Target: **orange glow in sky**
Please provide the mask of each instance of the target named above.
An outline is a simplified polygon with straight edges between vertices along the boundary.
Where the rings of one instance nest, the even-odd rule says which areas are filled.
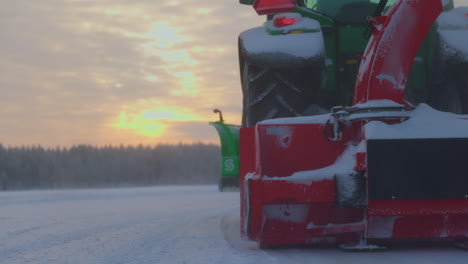
[[[47,0],[37,1],[17,0],[1,8],[5,16],[0,17],[2,36],[0,71],[0,86],[2,90],[0,118],[3,124],[0,130],[0,143],[7,145],[29,145],[38,144],[49,147],[82,144],[102,145],[175,143],[180,142],[218,142],[217,133],[207,122],[218,119],[212,112],[213,107],[222,109],[226,120],[232,123],[240,123],[241,101],[237,56],[237,36],[242,30],[261,25],[264,19],[257,16],[251,7],[242,5],[235,1],[200,0],[144,1],[80,0]]]
[[[149,106],[147,101],[144,101],[134,106],[129,107],[125,105],[111,126],[117,129],[124,129],[138,135],[142,135],[151,138],[158,138],[172,132],[166,130],[170,127],[171,122],[202,121],[206,120],[206,119],[196,114],[192,113],[190,109],[186,108],[176,107],[172,108],[168,107],[153,107]],[[161,104],[153,101],[152,105],[161,105]]]

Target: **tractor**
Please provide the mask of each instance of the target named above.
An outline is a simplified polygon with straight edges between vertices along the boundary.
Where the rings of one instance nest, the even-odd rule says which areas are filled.
[[[239,0],[244,4],[252,4],[258,14],[267,15],[267,20],[262,27],[253,28],[241,33],[239,37],[239,60],[243,99],[242,126],[247,127],[253,126],[260,121],[273,118],[316,115],[329,112],[334,105],[351,105],[353,97],[355,81],[360,63],[370,35],[369,18],[381,16],[396,0],[383,1],[375,0],[263,0],[251,1]],[[468,84],[466,76],[460,80],[459,70],[447,70],[451,68],[460,69],[460,63],[466,63],[465,59],[458,61],[447,61],[446,47],[458,49],[462,43],[447,43],[443,36],[448,30],[445,24],[435,23],[425,39],[413,63],[410,76],[406,84],[405,99],[414,104],[425,102],[438,109],[458,113],[468,113],[468,95],[465,90],[459,92],[455,87]],[[443,9],[452,15],[454,6],[453,0],[443,1]],[[439,87],[453,86],[450,91],[444,91]],[[460,32],[456,27],[449,30]]]
[[[268,15],[264,26],[243,32],[239,38],[239,56],[243,98],[243,116],[240,131],[240,165],[241,233],[245,238],[256,241],[260,247],[306,244],[337,244],[345,251],[370,251],[384,249],[386,244],[417,241],[446,241],[466,249],[468,245],[468,164],[465,160],[468,155],[468,77],[468,50],[463,43],[463,35],[468,40],[468,9],[463,7],[454,8],[452,1],[426,0],[367,1],[363,0],[323,1],[264,0],[248,1],[240,0],[245,4],[253,4],[257,13]]]
[[[242,127],[251,127],[264,120],[285,117],[293,117],[317,115],[328,113],[335,105],[351,105],[357,73],[372,29],[369,25],[374,17],[379,17],[396,1],[361,0],[240,0],[241,4],[252,5],[258,14],[266,15],[267,19],[263,26],[250,29],[241,33],[238,41],[240,76],[243,96],[242,107]],[[426,103],[436,109],[461,114],[468,114],[468,75],[462,73],[468,71],[468,59],[464,52],[464,41],[456,39],[468,26],[463,8],[454,8],[453,0],[444,0],[442,3],[444,12],[432,26],[414,59],[409,77],[405,84],[405,100],[413,104]],[[232,171],[239,171],[238,154],[238,132],[233,133],[232,137],[223,136],[225,129],[217,128],[221,139],[223,166],[220,181],[220,191],[224,181],[235,182],[233,178],[238,176],[225,170],[225,159],[232,160],[235,167]],[[238,130],[239,126],[229,125],[230,129]]]

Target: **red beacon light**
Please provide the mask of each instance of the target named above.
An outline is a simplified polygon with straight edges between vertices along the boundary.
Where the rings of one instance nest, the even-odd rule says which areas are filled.
[[[296,0],[256,0],[253,6],[256,11],[258,15],[273,14],[291,12],[295,9],[296,5]]]
[[[293,18],[289,18],[282,16],[278,17],[275,17],[273,22],[274,26],[279,27],[285,27],[294,24],[296,21],[297,20]]]

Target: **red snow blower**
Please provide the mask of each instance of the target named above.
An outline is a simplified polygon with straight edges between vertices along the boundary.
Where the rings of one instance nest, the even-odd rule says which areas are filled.
[[[468,116],[437,111],[424,104],[413,106],[404,99],[406,82],[417,51],[427,33],[442,10],[441,0],[399,0],[382,16],[370,18],[372,34],[360,66],[355,87],[352,107],[334,107],[331,113],[323,115],[265,120],[252,127],[243,127],[240,131],[241,233],[247,238],[258,242],[260,246],[312,244],[338,244],[345,250],[362,251],[383,249],[379,245],[396,242],[429,241],[445,241],[457,243],[466,249],[468,233]]]

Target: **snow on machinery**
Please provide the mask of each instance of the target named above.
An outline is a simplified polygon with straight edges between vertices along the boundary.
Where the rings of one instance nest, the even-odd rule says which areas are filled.
[[[439,19],[441,28],[435,29],[432,25],[449,1],[433,0],[396,0],[383,16],[379,14],[387,3],[383,0],[376,5],[380,10],[371,20],[371,37],[362,58],[357,75],[351,107],[333,107],[331,114],[303,117],[272,119],[250,126],[248,121],[240,131],[241,232],[245,237],[258,242],[260,246],[292,244],[362,244],[358,247],[345,247],[345,249],[373,249],[366,244],[405,241],[453,241],[466,248],[468,239],[468,164],[464,161],[468,155],[468,116],[436,111],[424,103],[416,107],[406,100],[410,86],[410,73],[414,68],[421,51],[421,45],[436,29],[438,38],[433,45],[434,60],[440,62],[430,68],[433,79],[426,77],[427,86],[436,89],[428,101],[441,108],[466,113],[466,82],[463,75],[454,77],[452,69],[459,71],[465,67],[468,53],[454,40],[453,31],[467,35],[468,10],[459,8],[446,12]],[[242,81],[251,83],[264,70]],[[244,111],[244,119],[249,120],[249,113]],[[245,99],[248,86],[243,86]],[[441,78],[446,73],[453,77]],[[268,92],[268,86],[260,86]]]

